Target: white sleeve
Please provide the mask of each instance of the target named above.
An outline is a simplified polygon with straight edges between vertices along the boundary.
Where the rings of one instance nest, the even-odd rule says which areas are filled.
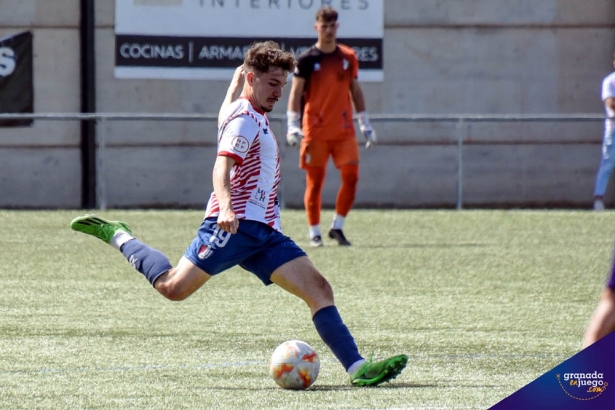
[[[610,75],[604,79],[602,85],[602,101],[604,101],[608,98],[611,97],[615,97],[615,75]]]
[[[239,115],[229,121],[221,132],[218,145],[218,155],[228,156],[234,159],[240,164],[242,163],[260,129],[259,125],[256,120],[247,115]]]

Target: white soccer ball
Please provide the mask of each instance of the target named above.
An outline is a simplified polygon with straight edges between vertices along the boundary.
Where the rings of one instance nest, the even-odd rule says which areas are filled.
[[[272,355],[269,366],[269,372],[274,381],[283,388],[298,390],[305,389],[311,386],[317,378],[320,370],[320,362],[317,352],[309,345],[303,341],[295,340],[291,340],[282,343],[275,349]]]

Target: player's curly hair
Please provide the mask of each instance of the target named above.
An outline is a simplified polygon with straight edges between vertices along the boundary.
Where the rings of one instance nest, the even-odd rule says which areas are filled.
[[[278,67],[288,72],[292,72],[297,64],[293,53],[291,52],[282,50],[276,42],[272,41],[254,42],[244,56],[244,66],[249,69],[253,69],[265,74],[273,67]]]
[[[336,22],[338,19],[338,12],[330,6],[320,8],[315,14],[316,21],[322,20],[320,21],[327,22]]]

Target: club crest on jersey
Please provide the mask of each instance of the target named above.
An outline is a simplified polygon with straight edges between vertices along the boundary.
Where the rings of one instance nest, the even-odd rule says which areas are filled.
[[[201,244],[201,245],[197,254],[198,258],[202,260],[207,259],[212,253],[212,248],[204,244]]]
[[[315,63],[314,66],[314,71],[320,71],[321,67],[319,63]]]
[[[248,140],[244,137],[240,135],[234,137],[231,143],[233,149],[238,152],[243,153],[247,152],[249,148],[249,144]]]
[[[347,59],[343,59],[342,63],[343,69],[343,70],[347,70],[349,66],[349,61]]]
[[[266,190],[260,188],[256,188],[258,189],[254,190],[252,195],[249,201],[249,203],[253,204],[263,209],[266,209],[269,198],[269,192]]]

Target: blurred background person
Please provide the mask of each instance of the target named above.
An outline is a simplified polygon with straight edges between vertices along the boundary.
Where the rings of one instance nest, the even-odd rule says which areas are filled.
[[[325,7],[318,10],[314,27],[318,35],[316,44],[298,56],[298,63],[294,73],[287,112],[288,130],[287,139],[290,146],[300,146],[300,168],[306,171],[306,186],[304,201],[309,229],[310,244],[315,247],[323,246],[322,235],[320,228],[320,215],[322,204],[322,193],[328,160],[330,156],[341,175],[341,183],[335,203],[335,214],[328,235],[342,246],[351,246],[343,232],[345,220],[354,203],[359,175],[359,153],[353,121],[353,105],[358,115],[360,128],[368,148],[376,143],[376,135],[368,119],[362,90],[357,79],[359,66],[357,57],[353,49],[337,42],[338,14],[334,8]]]

